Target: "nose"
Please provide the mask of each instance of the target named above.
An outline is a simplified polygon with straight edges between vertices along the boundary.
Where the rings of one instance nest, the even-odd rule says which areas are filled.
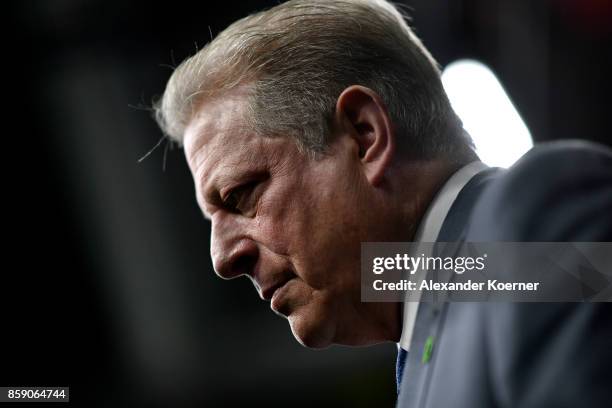
[[[255,242],[251,239],[242,235],[239,223],[233,222],[226,217],[213,217],[212,221],[211,238],[211,256],[216,274],[222,278],[227,279],[232,279],[242,275],[248,275],[252,276],[258,259],[258,248]]]

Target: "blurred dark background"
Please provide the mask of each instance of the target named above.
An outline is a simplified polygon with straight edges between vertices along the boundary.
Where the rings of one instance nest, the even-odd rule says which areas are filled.
[[[83,406],[345,406],[393,406],[395,344],[362,349],[335,347],[319,352],[303,349],[293,338],[285,321],[273,315],[245,279],[227,282],[214,277],[208,253],[209,226],[197,210],[191,179],[181,151],[163,143],[145,161],[138,162],[162,137],[146,108],[161,93],[174,65],[190,55],[231,22],[276,1],[168,2],[77,0],[26,0],[13,3],[5,41],[4,86],[8,90],[4,160],[4,264],[1,283],[1,324],[0,385],[70,385],[72,405]],[[604,0],[417,0],[405,2],[418,34],[442,65],[467,57],[484,61],[497,74],[537,141],[579,137],[612,145],[609,94],[612,5]]]

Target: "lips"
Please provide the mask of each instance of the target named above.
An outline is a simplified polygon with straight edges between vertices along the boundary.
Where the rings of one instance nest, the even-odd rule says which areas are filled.
[[[265,300],[269,301],[277,290],[284,286],[284,284],[288,282],[288,278],[283,280],[277,283],[262,288],[260,296]]]
[[[287,270],[282,272],[283,273],[270,274],[266,278],[268,279],[257,279],[257,276],[255,277],[256,285],[259,289],[260,297],[264,300],[271,300],[273,295],[277,290],[281,288],[290,280],[295,276],[292,272]]]
[[[288,305],[287,292],[290,285],[288,281],[281,287],[276,290],[273,294],[270,304],[270,308],[276,313],[282,316],[288,317],[289,312]]]

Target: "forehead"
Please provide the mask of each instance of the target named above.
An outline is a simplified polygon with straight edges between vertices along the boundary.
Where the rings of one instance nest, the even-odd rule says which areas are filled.
[[[201,166],[203,161],[225,156],[240,145],[244,145],[251,135],[246,126],[248,94],[246,89],[236,89],[214,98],[208,99],[201,103],[186,128],[183,143],[186,158],[192,172]]]
[[[195,183],[197,200],[205,208],[205,201],[223,188],[240,180],[245,174],[259,172],[272,165],[287,153],[288,138],[266,138],[255,134],[247,124],[248,112],[248,92],[244,89],[236,89],[216,98],[207,100],[201,104],[185,130],[184,145],[185,155]]]

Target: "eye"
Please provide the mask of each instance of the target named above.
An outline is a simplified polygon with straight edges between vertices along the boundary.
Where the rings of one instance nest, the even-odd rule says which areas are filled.
[[[240,200],[239,189],[232,189],[226,196],[223,201],[224,206],[229,209],[234,210],[235,210],[238,205]]]
[[[254,181],[236,187],[230,190],[225,196],[223,200],[223,205],[229,210],[235,212],[240,212],[245,210],[245,201],[258,182]]]

